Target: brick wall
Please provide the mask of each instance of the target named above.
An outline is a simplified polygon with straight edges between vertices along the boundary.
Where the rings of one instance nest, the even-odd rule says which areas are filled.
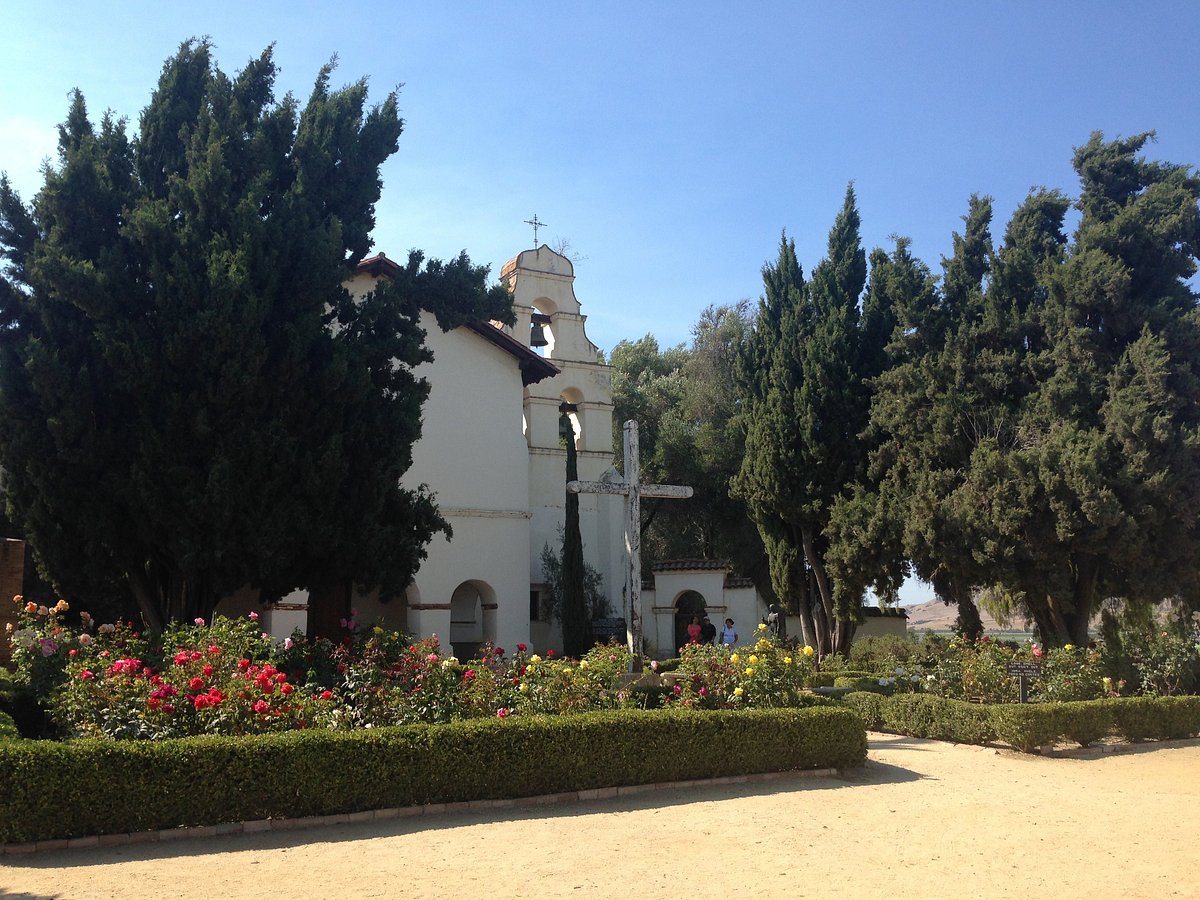
[[[22,593],[25,551],[25,541],[13,539],[2,539],[0,543],[0,666],[8,666],[11,660],[11,650],[5,626],[9,623],[15,624],[17,608],[11,601],[14,595]]]

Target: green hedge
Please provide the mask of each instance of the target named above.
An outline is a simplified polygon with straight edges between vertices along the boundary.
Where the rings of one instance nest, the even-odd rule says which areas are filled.
[[[1090,701],[1026,704],[976,704],[919,694],[882,695],[866,691],[849,694],[841,701],[858,711],[868,729],[982,745],[997,740],[1027,752],[1067,739],[1084,746],[1113,733],[1130,740],[1183,738],[1200,734],[1200,697],[1157,697],[1115,698]]]
[[[800,709],[699,712],[673,710],[604,712],[577,716],[471,721],[440,726],[414,726],[346,732],[305,732],[237,738],[205,737],[163,741],[0,742],[0,824],[0,842],[20,842],[269,818],[309,816],[432,803],[510,798],[615,786],[762,772],[860,765],[866,758],[866,738],[860,717],[837,706]]]

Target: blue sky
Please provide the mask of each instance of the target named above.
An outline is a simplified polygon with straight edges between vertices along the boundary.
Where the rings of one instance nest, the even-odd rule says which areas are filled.
[[[1076,191],[1071,152],[1096,129],[1111,137],[1158,130],[1149,155],[1172,162],[1200,164],[1200,16],[1191,2],[822,3],[800,2],[718,3],[419,3],[213,2],[188,4],[9,1],[0,42],[0,165],[28,200],[75,86],[83,90],[94,118],[107,108],[136,122],[166,58],[189,36],[211,36],[221,68],[232,72],[273,42],[281,72],[277,89],[306,97],[319,66],[338,54],[337,84],[367,76],[377,99],[398,84],[406,126],[398,154],[385,165],[375,247],[399,258],[414,246],[443,259],[463,249],[493,270],[531,243],[530,216],[546,221],[543,242],[570,241],[590,337],[607,352],[619,340],[654,333],[664,346],[686,340],[703,307],[760,296],[760,267],[775,253],[782,228],[793,237],[806,272],[817,262],[848,182],[855,182],[868,250],[898,233],[912,238],[914,252],[937,270],[973,191],[995,197],[996,235],[1033,185]]]

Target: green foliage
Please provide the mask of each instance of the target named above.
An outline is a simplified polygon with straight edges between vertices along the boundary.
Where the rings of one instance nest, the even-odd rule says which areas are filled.
[[[570,656],[581,656],[594,642],[591,630],[591,610],[586,588],[587,573],[580,527],[579,495],[565,489],[565,519],[561,563],[557,575],[556,591],[561,618],[564,652]],[[560,418],[560,428],[564,429],[566,457],[566,483],[579,480],[575,438],[569,418],[564,413]]]
[[[848,656],[849,665],[853,668],[865,670],[869,672],[890,672],[898,665],[906,665],[911,658],[920,654],[922,650],[921,645],[910,636],[888,635],[859,638],[852,644]]]
[[[804,692],[814,672],[814,654],[811,647],[793,648],[780,642],[765,626],[760,626],[754,644],[734,649],[724,646],[692,644],[683,646],[680,660],[668,699],[669,703],[691,708],[716,709],[795,707],[811,704],[812,698]]]
[[[446,265],[414,253],[392,281],[354,299],[342,285],[369,250],[382,163],[395,152],[402,125],[394,92],[368,109],[366,80],[331,90],[331,66],[320,70],[308,101],[274,97],[275,66],[269,49],[232,77],[216,68],[208,41],[191,41],[169,60],[133,135],[111,114],[94,124],[78,91],[59,132],[58,160],[46,169],[44,186],[27,207],[0,178],[0,311],[6,324],[0,340],[0,456],[8,505],[55,586],[69,596],[122,592],[133,597],[150,627],[209,616],[218,598],[248,584],[275,595],[300,585],[355,581],[395,594],[408,582],[433,534],[446,528],[427,492],[399,487],[420,430],[420,409],[428,389],[412,369],[429,358],[417,321],[422,306],[452,325],[463,315],[485,319],[512,315],[502,291],[486,289],[486,272],[462,256]]]
[[[999,741],[1029,753],[1068,739],[1086,746],[1114,732],[1129,740],[1186,738],[1200,733],[1200,697],[1120,698],[1073,702],[1051,702],[1036,704],[974,704],[952,699],[919,694],[888,696],[867,692],[849,693],[841,702],[857,711],[868,729],[981,745]]]
[[[12,717],[7,713],[0,709],[0,741],[20,739],[21,735]]]
[[[880,376],[872,406],[873,466],[880,488],[845,514],[841,533],[856,536],[860,551],[909,561],[945,601],[959,604],[962,633],[979,633],[973,593],[987,587],[1006,613],[1031,620],[1046,645],[1085,644],[1089,622],[1101,598],[1118,597],[1134,604],[1196,595],[1200,563],[1200,530],[1188,524],[1196,521],[1191,499],[1200,493],[1200,325],[1191,278],[1200,246],[1200,180],[1190,167],[1148,161],[1140,154],[1151,134],[1107,142],[1097,133],[1074,154],[1081,185],[1079,224],[1070,243],[1062,227],[1071,201],[1058,191],[1034,190],[1013,215],[999,248],[991,242],[991,199],[973,197],[940,290],[921,278],[900,279],[892,363]]]
[[[440,726],[412,726],[351,732],[305,732],[238,738],[205,737],[149,742],[0,742],[0,782],[12,787],[0,795],[0,842],[19,842],[290,816],[308,816],[434,803],[522,797],[616,786],[798,769],[859,766],[866,758],[866,739],[860,719],[847,709],[816,708],[702,713],[683,710],[604,712],[578,716],[479,720]],[[120,786],[102,791],[96,785]]]
[[[736,304],[706,307],[692,330],[692,344],[662,349],[650,334],[636,342],[621,341],[613,350],[614,449],[621,455],[623,422],[631,419],[639,422],[642,478],[650,482],[687,484],[693,488],[693,497],[687,502],[642,498],[642,552],[645,566],[660,559],[687,558],[728,559],[736,572],[751,578],[762,596],[774,599],[762,541],[742,501],[729,493],[729,481],[737,472],[743,452],[743,434],[735,422],[738,402],[735,381],[735,361],[752,327],[749,304],[744,300]]]
[[[745,454],[732,488],[749,507],[767,549],[775,592],[800,619],[804,639],[823,656],[848,652],[863,594],[869,584],[884,580],[871,560],[841,556],[841,566],[831,566],[835,533],[829,526],[837,499],[865,480],[868,445],[862,438],[868,422],[870,390],[867,380],[884,366],[884,343],[890,334],[891,311],[886,297],[876,291],[859,307],[866,280],[866,259],[859,240],[859,217],[852,187],[829,235],[828,256],[817,265],[806,284],[792,243],[783,237],[776,262],[763,269],[764,291],[753,330],[741,351],[738,368],[742,426],[746,433]]]
[[[562,570],[565,547],[565,532],[559,532],[564,535],[563,545],[557,552],[547,544],[543,546],[541,557],[543,579],[548,591],[542,597],[542,610],[552,619],[557,619],[561,621],[564,598],[564,584]],[[606,617],[609,609],[607,597],[604,595],[602,574],[583,559],[583,591],[588,621]],[[588,646],[592,645],[589,639]]]

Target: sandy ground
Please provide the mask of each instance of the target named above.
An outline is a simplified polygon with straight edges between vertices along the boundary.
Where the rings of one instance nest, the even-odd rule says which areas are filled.
[[[1200,897],[1200,740],[1134,747],[1127,752],[1051,758],[873,733],[868,764],[841,777],[802,778],[657,791],[608,800],[565,803],[547,807],[435,815],[379,822],[0,858],[0,897],[11,898],[248,897],[612,897],[1026,897]]]

